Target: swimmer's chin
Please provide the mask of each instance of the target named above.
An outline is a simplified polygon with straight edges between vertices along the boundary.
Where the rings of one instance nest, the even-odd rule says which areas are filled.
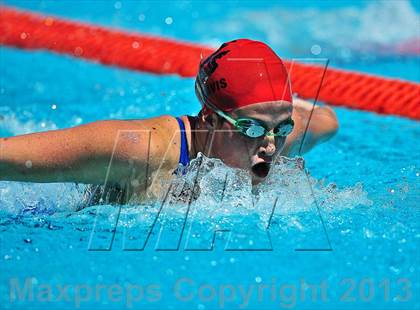
[[[256,186],[263,182],[266,179],[264,178],[260,178],[253,176],[252,177],[252,186]]]

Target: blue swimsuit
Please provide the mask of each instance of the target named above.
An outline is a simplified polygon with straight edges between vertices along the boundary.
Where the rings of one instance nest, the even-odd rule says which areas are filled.
[[[177,117],[176,118],[177,120],[180,128],[181,136],[181,146],[180,153],[179,164],[182,165],[183,170],[182,168],[181,174],[185,174],[186,173],[185,169],[189,164],[190,160],[189,158],[188,145],[184,123],[181,118]],[[180,170],[178,169],[174,172],[176,173]]]

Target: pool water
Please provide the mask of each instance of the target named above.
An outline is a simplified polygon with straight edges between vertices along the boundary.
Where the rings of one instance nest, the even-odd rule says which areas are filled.
[[[123,308],[146,309],[291,309],[419,309],[420,235],[419,184],[420,174],[419,123],[413,120],[335,107],[341,129],[332,140],[314,149],[302,159],[280,159],[265,184],[251,191],[249,180],[241,171],[228,168],[216,159],[198,158],[185,177],[178,179],[168,200],[136,205],[88,207],[77,212],[85,186],[72,184],[34,184],[0,181],[0,306],[6,309]],[[82,21],[214,45],[237,37],[248,37],[266,41],[281,55],[287,58],[307,59],[330,58],[330,66],[355,70],[420,82],[419,56],[397,55],[394,46],[419,39],[420,7],[417,1],[324,1],[318,4],[307,1],[274,3],[269,2],[127,1],[2,1],[7,4]],[[114,68],[44,51],[24,51],[7,47],[0,47],[0,137],[67,127],[103,119],[135,119],[167,114],[175,115],[196,114],[200,107],[193,90],[193,80],[170,76],[158,76]],[[185,184],[196,198],[191,205],[187,204],[189,197],[178,193]],[[204,163],[200,172],[195,168],[199,161]],[[197,175],[199,187],[192,188]]]

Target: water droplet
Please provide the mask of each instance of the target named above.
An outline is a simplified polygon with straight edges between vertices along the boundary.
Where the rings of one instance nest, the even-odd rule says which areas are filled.
[[[341,234],[345,235],[351,232],[351,230],[349,229],[344,229],[346,230],[342,230],[341,233]]]
[[[400,273],[400,269],[397,268],[393,266],[391,266],[389,267],[390,271],[391,271],[396,274],[399,274]]]
[[[116,3],[115,1],[114,8],[117,10],[121,9],[122,5],[123,4],[119,1],[117,1]]]
[[[235,262],[235,258],[232,257],[229,259],[230,263],[234,263]]]
[[[22,32],[20,36],[21,39],[24,40],[27,38],[27,34],[24,32]]]
[[[319,45],[315,44],[311,47],[311,53],[314,55],[319,55],[322,51],[321,47]]]
[[[212,265],[210,266],[216,266],[217,264],[218,263],[214,260],[213,261],[212,260],[210,264]]]
[[[262,278],[259,276],[258,275],[255,279],[256,283],[261,283],[262,282]]]
[[[54,105],[51,105],[51,109],[56,110],[57,109],[57,105],[56,104],[52,104]]]
[[[81,56],[83,53],[83,49],[79,46],[77,46],[74,50],[74,55],[77,56]]]
[[[140,184],[139,180],[135,179],[131,181],[131,185],[134,187],[138,187]]]
[[[140,14],[138,17],[138,20],[142,22],[145,21],[145,15],[144,14]]]
[[[44,23],[46,26],[50,26],[53,25],[54,21],[55,20],[51,17],[47,17],[44,22]]]
[[[163,65],[163,69],[166,70],[170,69],[171,67],[171,63],[166,61]]]
[[[372,238],[374,235],[374,233],[370,230],[366,228],[363,229],[363,230],[366,237],[368,238]]]
[[[135,49],[136,49],[140,47],[140,43],[136,41],[135,40],[132,44],[132,48]]]
[[[25,163],[26,168],[30,169],[31,167],[32,169],[32,161],[31,160],[27,160]]]
[[[167,17],[165,18],[165,22],[167,25],[171,25],[173,22],[173,21],[172,17]]]

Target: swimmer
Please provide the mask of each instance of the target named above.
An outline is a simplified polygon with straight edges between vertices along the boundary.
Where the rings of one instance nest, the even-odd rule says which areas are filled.
[[[90,205],[106,194],[109,202],[125,203],[134,196],[142,198],[158,188],[155,181],[169,179],[176,173],[182,173],[182,169],[200,152],[209,157],[219,158],[228,166],[244,169],[250,173],[254,185],[264,181],[274,158],[279,155],[291,157],[306,153],[316,145],[329,139],[337,132],[338,124],[334,111],[328,107],[315,106],[311,103],[293,97],[287,71],[282,61],[269,46],[261,42],[245,39],[238,39],[221,45],[219,49],[201,62],[195,84],[195,91],[203,109],[195,116],[172,117],[168,115],[140,120],[115,120],[99,121],[65,129],[23,135],[0,139],[0,180],[30,182],[73,182],[91,185]]]

